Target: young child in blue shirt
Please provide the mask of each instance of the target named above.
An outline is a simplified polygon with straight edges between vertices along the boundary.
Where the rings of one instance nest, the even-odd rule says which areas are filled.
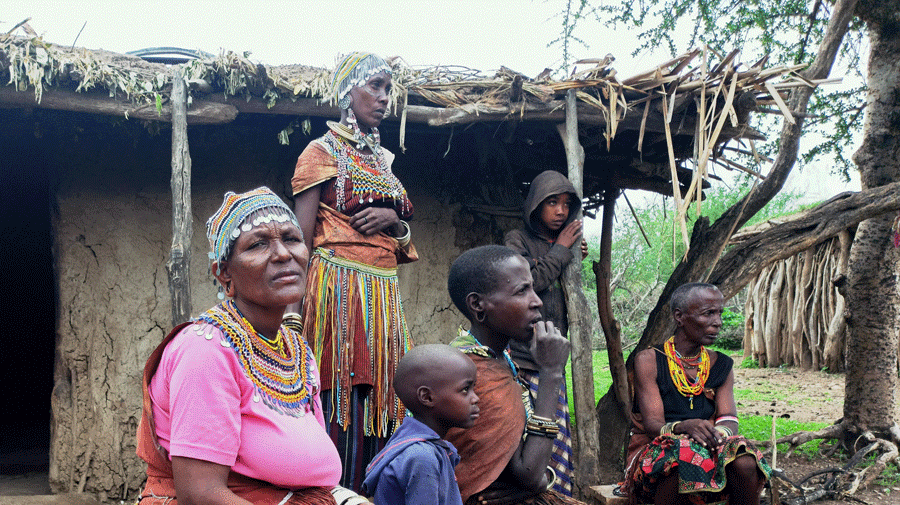
[[[367,468],[362,488],[363,494],[371,497],[376,505],[431,505],[435,504],[462,505],[461,496],[454,472],[459,456],[454,446],[443,438],[451,427],[470,428],[479,415],[478,398],[473,389],[476,378],[476,368],[473,362],[460,351],[447,345],[432,344],[413,347],[400,361],[393,380],[393,386],[397,395],[413,416],[406,418],[390,439],[384,449],[377,454]]]

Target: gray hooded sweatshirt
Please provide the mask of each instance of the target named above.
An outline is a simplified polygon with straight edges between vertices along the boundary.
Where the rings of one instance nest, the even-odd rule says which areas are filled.
[[[504,244],[519,253],[528,261],[534,281],[534,289],[543,302],[542,315],[544,320],[552,321],[563,335],[567,335],[567,325],[568,321],[564,295],[561,288],[560,277],[562,271],[574,257],[570,249],[555,243],[555,237],[541,236],[537,230],[541,230],[539,207],[544,200],[553,195],[569,193],[571,197],[569,214],[563,226],[564,227],[572,221],[581,207],[581,201],[578,197],[573,186],[565,176],[553,170],[548,170],[539,174],[533,181],[524,204],[524,228],[510,231],[505,235]],[[528,370],[537,370],[527,344],[511,341],[510,346],[511,355],[518,365]]]

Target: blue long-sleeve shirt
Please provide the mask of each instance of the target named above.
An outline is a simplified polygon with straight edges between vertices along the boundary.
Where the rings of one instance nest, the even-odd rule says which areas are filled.
[[[362,491],[367,496],[372,496],[375,505],[432,505],[436,504],[463,505],[454,470],[460,458],[454,446],[441,438],[429,427],[412,417],[407,417],[390,439],[384,449],[376,455],[367,468]]]

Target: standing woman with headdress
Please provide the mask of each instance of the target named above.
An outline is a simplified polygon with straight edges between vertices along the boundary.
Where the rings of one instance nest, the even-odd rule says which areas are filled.
[[[407,223],[414,211],[403,186],[390,170],[394,155],[381,146],[378,127],[388,111],[393,71],[384,59],[369,53],[352,53],[339,63],[332,78],[332,96],[341,110],[341,122],[328,122],[329,132],[310,143],[299,157],[292,180],[295,211],[312,253],[307,293],[303,306],[303,334],[316,353],[322,377],[322,399],[330,433],[340,453],[344,469],[342,485],[359,490],[366,466],[401,422],[405,411],[391,388],[396,363],[412,345],[402,308],[397,276],[397,264],[418,260]]]

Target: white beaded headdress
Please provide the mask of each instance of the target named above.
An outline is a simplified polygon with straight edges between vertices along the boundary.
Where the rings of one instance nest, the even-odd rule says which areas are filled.
[[[381,57],[371,53],[361,52],[355,52],[346,56],[339,62],[334,71],[331,82],[332,88],[332,97],[341,109],[348,109],[350,105],[349,92],[352,88],[364,85],[371,76],[383,72],[392,75],[392,70],[389,64]]]
[[[299,227],[296,217],[291,209],[283,202],[284,201],[267,187],[262,187],[239,194],[230,191],[226,193],[222,205],[206,222],[207,234],[211,249],[209,257],[212,262],[221,262],[227,259],[234,244],[242,231],[249,231],[255,226],[273,221],[282,222],[291,222]],[[245,222],[249,216],[258,211],[267,208],[277,209],[281,211],[258,216],[252,222]]]

